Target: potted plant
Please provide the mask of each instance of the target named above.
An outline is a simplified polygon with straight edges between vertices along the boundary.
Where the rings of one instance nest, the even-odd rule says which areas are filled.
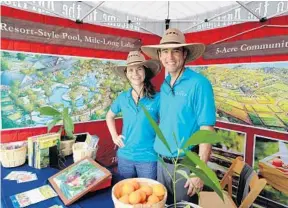
[[[207,166],[206,163],[201,160],[197,154],[187,150],[189,146],[194,145],[198,145],[202,143],[208,143],[212,144],[221,142],[222,138],[214,132],[207,130],[199,130],[190,137],[184,145],[180,147],[177,143],[176,137],[175,139],[178,149],[178,153],[177,157],[174,161],[175,168],[172,175],[169,173],[163,158],[159,157],[158,158],[161,163],[166,170],[169,174],[173,183],[174,204],[167,207],[181,208],[180,207],[184,208],[188,208],[193,207],[190,202],[176,202],[176,185],[177,181],[176,178],[176,174],[180,174],[184,178],[188,179],[194,177],[199,177],[203,181],[205,185],[213,189],[219,196],[223,201],[223,195],[219,180],[216,175],[214,171]],[[171,152],[169,145],[166,139],[158,126],[158,125],[150,115],[146,108],[142,106],[145,114],[156,133],[167,149]],[[184,170],[181,170],[181,168],[187,168],[193,173],[188,175]],[[183,153],[185,153],[184,159],[178,162],[178,157]]]
[[[75,142],[76,136],[73,134],[74,130],[74,124],[72,119],[69,114],[69,110],[68,107],[63,108],[62,112],[50,106],[44,106],[39,109],[40,115],[51,116],[53,120],[47,123],[48,132],[50,132],[53,127],[58,123],[61,122],[62,126],[60,127],[59,132],[61,135],[61,139],[60,148],[62,155],[66,156],[72,154],[72,146]]]

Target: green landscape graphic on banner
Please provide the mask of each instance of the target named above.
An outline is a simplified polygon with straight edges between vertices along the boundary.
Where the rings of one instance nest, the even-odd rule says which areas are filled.
[[[104,119],[107,112],[112,102],[121,91],[129,88],[129,84],[118,77],[114,74],[112,68],[125,62],[122,61],[70,56],[62,56],[1,51],[1,101],[2,129],[41,126],[46,125],[52,118],[40,116],[39,108],[48,105],[60,110],[64,107],[69,107],[69,112],[75,122],[80,122]]]
[[[279,140],[275,138],[268,138],[256,135],[254,139],[254,158],[253,166],[256,171],[263,177],[267,180],[267,184],[263,190],[260,194],[262,200],[267,199],[271,200],[282,205],[276,206],[274,203],[265,207],[288,207],[288,160],[288,142]]]
[[[214,93],[217,110],[217,119],[221,121],[252,126],[281,131],[288,131],[288,62],[270,62],[266,63],[258,63],[217,65],[197,66],[189,66],[190,69],[200,73],[207,77],[212,82]]]
[[[214,144],[212,146],[212,153],[209,160],[208,165],[211,168],[215,171],[219,179],[222,179],[224,175],[227,171],[231,165],[233,160],[237,157],[241,156],[244,160],[245,158],[246,137],[246,133],[231,130],[219,128],[215,128],[216,133],[221,137],[223,138],[223,142],[222,143]]]

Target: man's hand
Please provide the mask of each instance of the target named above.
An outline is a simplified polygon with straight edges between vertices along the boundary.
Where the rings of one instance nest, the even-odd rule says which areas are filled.
[[[193,177],[193,178],[188,179],[185,184],[184,187],[184,188],[188,188],[187,195],[191,196],[190,197],[194,195],[197,191],[201,191],[203,187],[204,184],[201,179],[197,177]]]
[[[123,142],[123,138],[124,139],[126,138],[122,135],[119,135],[112,138],[112,139],[115,145],[116,145],[120,148],[124,147],[125,146]]]

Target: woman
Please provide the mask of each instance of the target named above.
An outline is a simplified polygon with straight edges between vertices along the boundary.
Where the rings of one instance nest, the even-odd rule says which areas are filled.
[[[158,121],[159,97],[150,81],[150,79],[157,75],[161,69],[161,65],[159,61],[150,60],[146,61],[143,55],[138,51],[133,51],[128,54],[127,61],[127,65],[117,67],[115,73],[122,78],[129,81],[131,88],[127,91],[121,93],[113,102],[106,116],[106,122],[114,143],[119,147],[117,152],[118,162],[118,170],[120,175],[125,178],[140,177],[156,179],[157,171],[157,156],[153,148],[155,137],[155,132],[146,117],[141,106],[142,104],[147,109],[154,120]],[[115,117],[120,112],[122,112],[123,118],[123,123],[122,134],[117,133],[115,125]]]

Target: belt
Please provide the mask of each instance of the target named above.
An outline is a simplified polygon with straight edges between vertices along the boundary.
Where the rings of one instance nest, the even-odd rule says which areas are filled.
[[[174,164],[173,160],[176,160],[176,156],[175,158],[171,157],[168,157],[160,155],[160,156],[163,160],[165,163]],[[199,151],[199,147],[198,146],[194,146],[190,151],[194,152],[198,154]],[[181,162],[184,158],[178,158],[177,163]]]
[[[174,164],[173,160],[174,162],[176,160],[176,158],[168,158],[164,156],[161,156],[161,157],[165,163]],[[178,158],[177,163],[181,162],[183,159],[184,158]]]

